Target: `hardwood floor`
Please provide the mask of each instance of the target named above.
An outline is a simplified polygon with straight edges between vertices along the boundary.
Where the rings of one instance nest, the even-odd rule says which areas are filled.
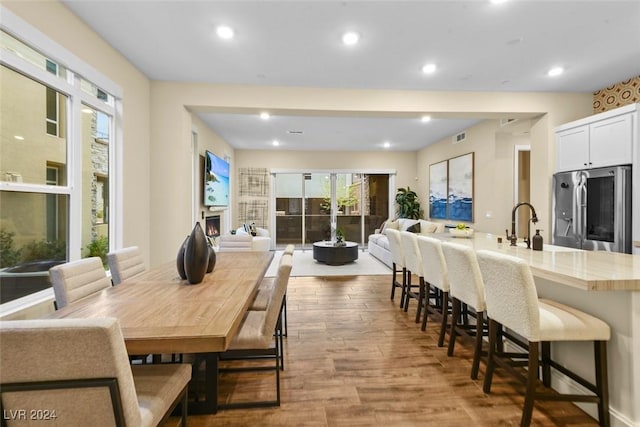
[[[410,426],[418,425],[473,426],[519,425],[523,402],[524,388],[508,375],[496,371],[491,395],[482,392],[484,366],[482,362],[479,380],[470,380],[472,350],[470,342],[457,341],[455,357],[446,357],[446,347],[437,347],[438,328],[435,322],[428,322],[427,332],[421,332],[420,325],[414,322],[416,303],[412,301],[407,314],[398,307],[400,295],[396,293],[395,301],[390,301],[390,276],[359,276],[355,277],[299,277],[290,279],[288,291],[289,331],[285,343],[285,369],[281,374],[282,404],[276,408],[220,411],[217,415],[188,417],[190,427],[221,426],[368,426],[377,425]],[[543,402],[535,405],[532,425],[549,426],[597,425],[596,421],[569,402]],[[235,401],[244,398],[247,392],[264,399],[274,396],[274,373],[237,375],[222,378],[220,384],[221,396],[231,396]]]

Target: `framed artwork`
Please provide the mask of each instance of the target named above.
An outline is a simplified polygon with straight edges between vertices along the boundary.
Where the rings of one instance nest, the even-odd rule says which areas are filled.
[[[447,160],[430,165],[429,198],[429,218],[444,219],[447,217],[447,180],[448,176],[447,169]]]
[[[473,193],[474,163],[474,152],[457,157],[448,160],[447,216],[450,220],[473,222]]]

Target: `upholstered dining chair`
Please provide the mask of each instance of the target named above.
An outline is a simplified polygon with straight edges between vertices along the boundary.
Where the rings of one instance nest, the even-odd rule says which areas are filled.
[[[59,309],[77,300],[107,288],[111,287],[111,282],[107,276],[100,257],[90,257],[58,265],[53,267],[49,270],[49,274],[55,297],[55,305]]]
[[[112,279],[113,285],[117,285],[127,279],[144,272],[146,269],[140,249],[136,245],[107,253],[107,257]]]
[[[274,281],[270,278],[265,278],[261,283],[255,296],[248,310],[259,311],[264,311],[267,309],[268,301],[272,298]],[[287,313],[287,298],[286,291],[283,298],[282,315],[282,321],[283,325],[282,334],[285,338],[288,334]],[[294,244],[288,244],[283,251],[283,253],[279,263],[281,263],[285,255],[293,255],[295,248]],[[283,368],[284,364],[280,366]]]
[[[423,274],[423,270],[419,248],[417,242],[416,234],[408,231],[400,231],[401,242],[407,271],[407,278],[404,295],[405,295],[404,309],[405,313],[408,309],[409,301],[413,298],[420,302],[420,295],[422,294],[424,286]],[[412,285],[412,274],[415,274],[419,279],[419,285]],[[416,323],[419,322],[422,306],[418,304],[416,319]],[[420,288],[418,294],[412,289],[416,287]]]
[[[443,346],[447,327],[449,308],[449,297],[450,287],[448,271],[442,250],[440,240],[431,237],[423,236],[419,236],[416,238],[421,260],[425,289],[421,293],[421,299],[419,303],[424,306],[424,315],[422,323],[422,331],[426,330],[427,318],[430,313],[439,316],[441,323],[438,344],[439,348]],[[430,305],[430,290],[431,286],[438,288],[439,304]]]
[[[232,341],[228,351],[220,355],[221,360],[231,360],[240,359],[245,360],[269,358],[275,361],[274,368],[259,366],[256,370],[274,369],[276,374],[276,398],[272,400],[249,402],[234,402],[217,405],[222,409],[273,406],[280,406],[280,363],[282,359],[282,338],[278,331],[280,324],[282,303],[287,286],[292,266],[292,255],[284,254],[280,262],[274,284],[272,293],[265,311],[248,311],[245,316],[238,332]],[[234,372],[252,370],[244,366],[239,368],[222,368],[219,372]]]
[[[0,391],[3,411],[16,414],[21,410],[36,411],[43,424],[51,423],[62,426],[161,426],[177,405],[182,403],[182,427],[187,425],[187,386],[191,378],[191,366],[186,364],[141,365],[130,366],[122,333],[116,318],[94,318],[89,319],[22,320],[0,322],[0,339],[3,348],[0,354]],[[28,420],[13,420],[5,418],[2,425],[24,425]]]
[[[404,254],[400,235],[400,231],[390,228],[385,230],[385,234],[387,238],[389,245],[392,258],[392,273],[391,292],[390,299],[394,300],[396,288],[400,288],[402,293],[401,296],[400,306],[404,307],[405,292],[405,288],[407,281],[407,269],[405,263]],[[402,282],[398,281],[397,276],[398,272],[402,274]]]
[[[452,300],[452,315],[448,351],[448,356],[453,356],[456,339],[456,336],[461,334],[474,338],[474,353],[471,374],[472,379],[478,379],[479,365],[482,353],[486,308],[484,284],[474,249],[468,246],[449,242],[442,242],[442,251],[447,267],[450,285],[450,296]],[[473,309],[475,313],[475,325],[460,324],[461,310],[462,303]]]
[[[477,257],[485,286],[487,313],[489,320],[489,347],[487,365],[483,388],[484,392],[489,393],[491,388],[493,373],[497,364],[513,372],[511,360],[514,354],[502,354],[497,350],[498,332],[498,323],[508,328],[528,341],[528,353],[525,400],[521,421],[522,426],[530,425],[535,400],[553,400],[596,403],[598,407],[598,418],[601,426],[610,426],[606,345],[610,337],[610,328],[604,321],[566,305],[550,300],[538,298],[533,276],[528,264],[521,259],[505,254],[483,250],[478,250]],[[551,359],[550,343],[563,341],[593,341],[595,365],[595,385]],[[551,384],[551,367],[577,382],[593,393],[593,395],[559,394],[548,389]],[[539,383],[540,351],[542,362],[542,385],[548,387],[546,391],[538,390]],[[516,375],[521,378],[520,371],[515,371]]]

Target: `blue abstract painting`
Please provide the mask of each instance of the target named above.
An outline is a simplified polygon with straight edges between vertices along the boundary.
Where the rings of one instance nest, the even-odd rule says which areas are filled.
[[[473,222],[473,183],[474,161],[474,153],[468,154],[453,158],[448,160],[448,183],[447,196],[448,212],[447,216],[449,220]]]
[[[447,214],[447,161],[444,161],[430,165],[429,198],[429,217],[433,219],[445,219]]]

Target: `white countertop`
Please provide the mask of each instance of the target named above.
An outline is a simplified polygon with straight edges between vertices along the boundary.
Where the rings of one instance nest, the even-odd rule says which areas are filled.
[[[528,262],[534,275],[555,282],[585,290],[610,291],[622,290],[631,291],[640,291],[640,256],[635,255],[600,251],[588,251],[544,244],[542,251],[535,251],[526,248],[525,244],[520,242],[515,248],[502,236],[485,233],[476,232],[469,238],[460,237],[456,238],[447,233],[432,234],[443,241],[451,241],[472,246],[476,250],[484,249],[509,254],[520,258]],[[497,244],[497,237],[503,238],[503,243]]]

